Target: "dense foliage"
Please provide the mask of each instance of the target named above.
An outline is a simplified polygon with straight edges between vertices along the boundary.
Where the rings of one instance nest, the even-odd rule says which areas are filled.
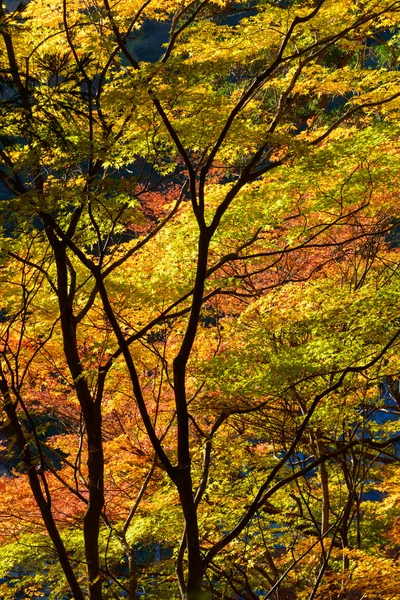
[[[0,479],[0,598],[68,598],[98,600],[138,596],[161,599],[399,599],[400,495],[396,442],[400,441],[398,209],[400,163],[399,0],[305,0],[238,3],[227,0],[118,0],[32,0],[12,11],[1,3],[0,32],[2,235],[0,241],[0,372],[2,459],[9,470]]]

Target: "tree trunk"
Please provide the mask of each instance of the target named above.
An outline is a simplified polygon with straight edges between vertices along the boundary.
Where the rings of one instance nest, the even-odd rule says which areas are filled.
[[[81,407],[87,434],[88,450],[88,475],[89,493],[88,504],[84,519],[84,543],[89,585],[89,600],[103,600],[102,589],[102,572],[100,568],[99,545],[100,520],[104,502],[104,459],[102,441],[101,395],[94,400],[89,388],[79,353],[76,330],[77,326],[72,307],[74,289],[69,284],[66,249],[64,245],[58,241],[52,230],[48,226],[47,234],[55,255],[57,267],[58,295],[64,351],[68,366],[73,379],[77,396]]]
[[[136,559],[133,548],[130,548],[128,552],[128,565],[129,571],[128,594],[128,600],[135,600],[135,596],[137,587],[137,576]]]
[[[11,428],[22,460],[27,469],[28,478],[32,492],[51,540],[52,541],[63,571],[70,587],[74,600],[84,600],[83,594],[71,565],[67,552],[56,525],[51,508],[43,493],[38,474],[29,447],[29,443],[26,438],[18,419],[15,406],[11,401],[7,384],[4,379],[0,381],[0,388],[5,400],[4,409],[9,419]]]
[[[322,505],[321,510],[322,514],[321,519],[321,536],[325,536],[329,529],[329,512],[330,508],[329,493],[329,483],[328,472],[327,467],[325,462],[322,462],[320,466],[320,478],[322,490]],[[323,455],[324,449],[320,439],[317,440],[319,455],[319,457]],[[319,437],[319,431],[318,434]]]
[[[186,530],[186,541],[188,560],[188,573],[186,591],[183,596],[183,600],[203,600],[204,596],[202,590],[202,582],[204,566],[204,562],[201,556],[200,549],[197,513],[193,493],[190,466],[181,470],[177,485],[185,520]]]
[[[101,436],[101,418],[100,409],[96,407],[94,411],[94,423],[87,426],[88,446],[89,502],[84,518],[84,533],[85,553],[89,583],[89,596],[90,600],[102,600],[102,579],[100,568],[99,546],[98,544],[100,528],[100,520],[102,511],[104,504],[104,483],[103,479],[104,461]]]

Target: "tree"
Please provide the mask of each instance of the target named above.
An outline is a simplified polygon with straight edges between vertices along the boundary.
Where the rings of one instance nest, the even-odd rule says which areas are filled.
[[[397,27],[400,3],[389,0],[233,3],[228,1],[118,3],[65,1],[61,6],[34,2],[9,13],[1,8],[3,117],[0,179],[8,193],[3,201],[1,357],[0,384],[9,454],[20,461],[13,478],[3,478],[5,528],[4,571],[16,563],[9,557],[26,543],[36,550],[24,551],[22,589],[29,595],[51,575],[56,582],[51,593],[95,600],[127,594],[132,599],[140,585],[160,598],[244,597],[315,597],[339,544],[346,558],[361,516],[362,488],[374,466],[395,440],[392,429],[374,424],[379,384],[398,375],[396,210],[399,166],[398,137]],[[157,62],[139,61],[140,31],[148,21],[168,25],[169,36]],[[166,548],[162,567],[138,568],[138,547],[150,551],[155,542]],[[46,435],[50,418],[63,426],[52,436]],[[314,558],[303,568],[302,556]]]

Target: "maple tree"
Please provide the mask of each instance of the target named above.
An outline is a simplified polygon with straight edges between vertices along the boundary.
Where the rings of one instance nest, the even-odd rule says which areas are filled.
[[[395,443],[400,440],[395,418],[382,424],[378,417],[390,398],[397,402],[398,294],[397,208],[399,163],[398,29],[400,2],[391,0],[233,3],[227,0],[183,2],[122,2],[71,0],[41,3],[34,0],[10,13],[1,3],[1,181],[5,192],[1,245],[0,386],[5,447],[13,472],[2,478],[0,569],[7,581],[0,585],[0,598],[33,597],[47,588],[50,597],[98,600],[143,595],[158,598],[341,598],[348,592],[393,596],[393,586],[383,589],[379,578],[363,581],[367,562],[397,574],[394,557],[378,549],[386,535],[394,551],[397,537]],[[157,60],[142,59],[141,35],[148,22],[168,27],[168,36]],[[388,493],[389,531],[382,529],[383,509],[365,501],[366,490],[379,486]],[[383,464],[389,473],[380,482]]]

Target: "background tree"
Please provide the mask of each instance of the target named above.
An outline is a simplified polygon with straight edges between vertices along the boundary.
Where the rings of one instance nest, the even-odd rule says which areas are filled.
[[[55,582],[49,594],[96,600],[124,595],[133,598],[139,587],[158,598],[244,597],[313,598],[326,584],[334,597],[341,597],[352,558],[362,564],[362,503],[365,484],[395,439],[396,424],[377,424],[379,385],[397,380],[398,299],[396,231],[399,159],[397,115],[400,95],[395,64],[400,3],[386,0],[234,4],[230,2],[64,2],[61,6],[34,2],[11,13],[1,10],[3,118],[0,178],[7,192],[3,207],[1,355],[0,383],[9,456],[18,461],[13,477],[3,478],[5,549],[1,552],[4,573],[20,562],[25,568],[19,587],[32,595],[51,577]],[[157,62],[140,60],[140,33],[149,21],[168,25],[169,36]],[[161,545],[151,565],[138,565],[140,546],[148,554]],[[338,555],[343,573],[337,589]],[[49,438],[50,419],[59,427]],[[17,591],[4,585],[3,596]]]

